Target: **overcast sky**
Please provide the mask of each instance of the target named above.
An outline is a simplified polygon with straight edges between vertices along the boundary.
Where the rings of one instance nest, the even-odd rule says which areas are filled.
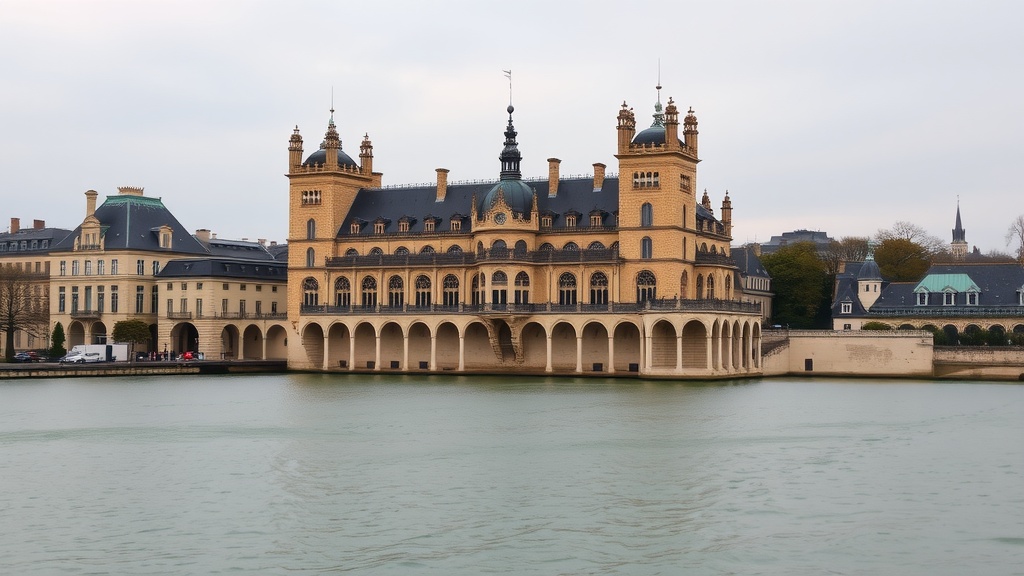
[[[562,174],[589,174],[597,161],[617,173],[615,117],[623,100],[635,109],[640,129],[650,124],[660,63],[663,103],[671,96],[683,111],[692,105],[700,122],[698,189],[707,189],[717,209],[727,189],[734,205],[734,244],[763,240],[793,229],[823,230],[831,236],[867,235],[909,219],[948,242],[959,197],[968,242],[984,251],[1006,250],[1004,234],[1012,218],[1024,212],[1021,166],[1024,155],[1024,1],[841,1],[490,2],[358,1],[293,2],[217,1],[132,2],[0,0],[0,231],[15,217],[73,229],[84,219],[86,189],[115,195],[117,186],[139,186],[163,200],[187,229],[208,228],[226,238],[287,239],[287,141],[298,124],[309,155],[323,139],[332,98],[343,148],[355,158],[364,132],[374,142],[374,166],[386,185],[433,182],[436,167],[450,168],[449,180],[497,179],[509,93],[502,69],[513,70],[515,117],[524,176],[546,176],[548,157],[560,157]]]

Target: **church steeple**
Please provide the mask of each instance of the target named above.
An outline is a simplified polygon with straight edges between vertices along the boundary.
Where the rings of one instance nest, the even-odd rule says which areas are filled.
[[[952,241],[950,246],[953,257],[958,260],[962,260],[966,258],[968,247],[965,237],[965,230],[963,229],[958,200],[955,223],[955,227],[952,231]]]

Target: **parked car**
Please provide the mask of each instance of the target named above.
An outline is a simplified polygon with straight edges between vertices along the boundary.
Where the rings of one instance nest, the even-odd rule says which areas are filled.
[[[102,362],[106,359],[102,355],[96,352],[85,352],[83,353],[70,353],[61,359],[59,363],[93,363]]]
[[[22,363],[32,362],[33,360],[29,353],[25,352],[18,352],[13,357],[13,362]]]

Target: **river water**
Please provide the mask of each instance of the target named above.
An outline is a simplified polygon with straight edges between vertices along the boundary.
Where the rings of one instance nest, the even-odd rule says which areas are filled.
[[[582,574],[871,574],[1024,574],[1024,386],[1012,384],[772,379],[698,384],[625,380],[288,374],[252,376],[73,379],[0,382],[0,573],[7,574]]]

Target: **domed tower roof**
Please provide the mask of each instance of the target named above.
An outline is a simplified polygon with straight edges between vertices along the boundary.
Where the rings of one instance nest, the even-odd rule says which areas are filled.
[[[500,181],[483,195],[478,204],[478,213],[482,215],[486,212],[501,198],[516,214],[529,215],[534,201],[534,192],[527,184],[522,181],[520,168],[521,154],[518,149],[516,140],[517,132],[514,127],[512,115],[514,108],[510,103],[507,109],[509,116],[508,122],[505,132],[504,146],[499,158],[501,165]]]
[[[650,127],[637,133],[632,140],[632,144],[637,145],[664,145],[666,141],[665,115],[660,100],[660,93],[661,85],[659,84],[656,88],[658,92],[658,97],[655,106],[655,111],[653,115],[653,122]]]
[[[882,280],[882,279],[879,267],[873,257],[873,246],[869,242],[868,253],[865,260],[858,273],[857,278],[858,281],[874,280]]]
[[[320,145],[320,149],[310,154],[302,164],[304,166],[321,165],[326,164],[328,143],[332,144],[337,150],[337,159],[339,167],[344,166],[358,167],[358,165],[347,153],[343,152],[340,138],[339,138],[333,118],[334,111],[332,107],[331,116],[328,125],[328,129],[323,140]]]

